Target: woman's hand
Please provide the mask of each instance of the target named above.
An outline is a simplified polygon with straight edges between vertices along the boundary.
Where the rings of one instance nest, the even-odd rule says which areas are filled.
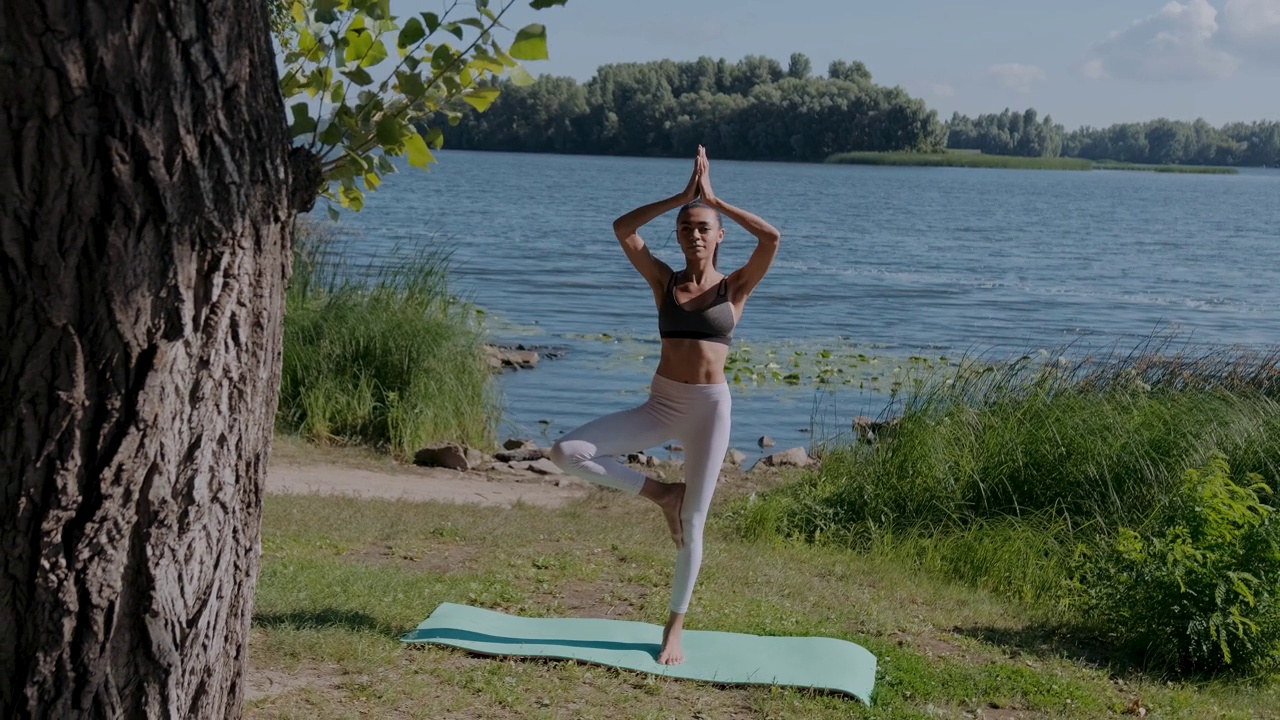
[[[704,147],[699,145],[695,173],[698,183],[697,193],[701,197],[703,201],[709,204],[713,203],[716,199],[711,187],[709,176],[709,164]]]
[[[699,157],[695,157],[694,168],[688,184],[678,197],[682,202],[686,204],[697,199],[699,194],[700,180],[700,173],[702,169],[702,165]],[[701,154],[701,146],[699,146],[699,151]]]

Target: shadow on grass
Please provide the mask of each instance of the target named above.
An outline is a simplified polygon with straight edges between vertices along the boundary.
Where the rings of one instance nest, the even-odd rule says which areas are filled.
[[[366,632],[384,636],[398,638],[406,632],[408,628],[397,628],[362,612],[330,608],[321,610],[255,614],[252,626],[268,629],[314,630],[315,629],[338,628],[355,632]]]
[[[1004,648],[1013,658],[1022,655],[1040,659],[1064,659],[1108,673],[1110,677],[1130,681],[1162,682],[1169,680],[1199,684],[1249,682],[1249,677],[1223,672],[1211,673],[1188,668],[1175,668],[1136,647],[1125,648],[1110,646],[1087,628],[1079,625],[1056,623],[1039,623],[1016,629],[985,626],[955,627],[956,633]]]

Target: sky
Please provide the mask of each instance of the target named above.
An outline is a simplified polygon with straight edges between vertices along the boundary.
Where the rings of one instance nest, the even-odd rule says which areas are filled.
[[[947,118],[954,110],[968,115],[1031,107],[1072,129],[1084,125],[1099,126],[1164,117],[1187,120],[1202,117],[1215,125],[1240,120],[1280,119],[1280,0],[1076,0],[1067,3],[1038,0],[613,0],[569,0],[566,6],[534,11],[522,0],[507,15],[508,26],[540,21],[547,26],[550,60],[525,63],[529,72],[589,79],[600,64],[664,59],[691,60],[703,55],[735,61],[748,54],[767,55],[785,64],[793,51],[806,54],[819,74],[835,59],[864,61],[878,84],[901,86]],[[420,0],[421,9],[437,9],[438,1]]]

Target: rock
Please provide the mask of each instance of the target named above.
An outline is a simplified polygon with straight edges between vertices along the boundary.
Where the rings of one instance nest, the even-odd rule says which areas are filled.
[[[648,456],[646,459],[645,465],[650,468],[655,468],[659,466],[659,460],[654,456]]]
[[[508,450],[533,449],[537,447],[536,443],[532,440],[520,438],[510,438],[503,443],[503,449]]]
[[[766,448],[773,447],[777,444],[774,439],[766,435],[759,438],[757,442],[760,448]]]
[[[487,361],[492,368],[497,369],[509,368],[522,369],[531,369],[537,366],[539,355],[536,351],[523,349],[489,345],[485,345],[484,349]]]
[[[527,470],[540,475],[564,475],[565,473],[549,459],[544,458],[528,463],[525,467]]]
[[[732,466],[740,466],[746,461],[746,456],[743,452],[732,448],[727,451],[725,459],[725,463]]]
[[[642,452],[630,453],[626,456],[627,463],[634,464],[645,464],[649,461],[649,456]]]
[[[546,451],[535,446],[533,448],[498,451],[494,456],[496,460],[503,462],[521,462],[541,460],[547,457]]]
[[[892,437],[898,426],[899,418],[892,418],[882,421],[874,420],[866,416],[856,416],[852,422],[852,429],[860,442],[871,443],[887,440]]]
[[[677,443],[671,443],[667,445],[664,448],[672,452],[683,452],[683,448],[681,444]]]
[[[454,443],[444,443],[423,448],[416,453],[413,460],[416,465],[430,467],[441,467],[461,471],[468,471],[471,467],[468,450],[470,449]]]
[[[804,448],[800,447],[796,447],[783,451],[777,452],[762,458],[761,462],[768,467],[781,467],[785,466],[794,467],[806,467],[814,462],[808,455]]]
[[[476,449],[467,446],[463,446],[464,454],[466,461],[468,470],[477,468],[487,462],[488,458],[484,453]]]

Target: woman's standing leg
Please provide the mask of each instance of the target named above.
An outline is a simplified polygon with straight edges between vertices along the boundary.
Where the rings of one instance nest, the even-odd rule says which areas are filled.
[[[721,386],[715,394],[703,400],[704,411],[685,418],[679,437],[684,447],[686,487],[681,516],[684,543],[677,552],[670,604],[670,616],[664,632],[663,647],[659,657],[659,663],[676,664],[684,660],[680,642],[684,619],[701,566],[703,545],[703,534],[710,506],[729,443],[731,424],[731,399],[727,386]]]

